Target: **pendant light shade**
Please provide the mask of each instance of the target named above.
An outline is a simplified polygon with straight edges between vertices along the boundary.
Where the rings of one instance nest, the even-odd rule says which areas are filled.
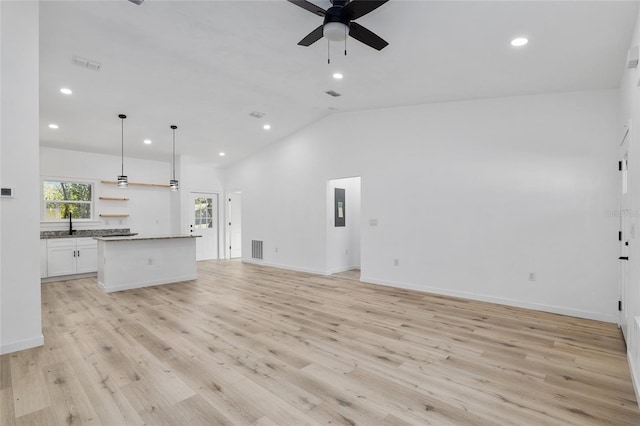
[[[176,181],[175,168],[175,132],[177,128],[177,126],[176,125],[172,125],[170,126],[173,132],[173,147],[172,168],[173,169],[172,178],[169,182],[171,192],[172,191],[178,191],[179,189],[179,184],[177,179]]]
[[[126,175],[124,175],[124,132],[123,128],[124,124],[124,119],[126,119],[126,115],[120,113],[118,117],[121,119],[121,132],[122,130],[121,139],[121,174],[117,178],[117,188],[128,188],[128,179]]]

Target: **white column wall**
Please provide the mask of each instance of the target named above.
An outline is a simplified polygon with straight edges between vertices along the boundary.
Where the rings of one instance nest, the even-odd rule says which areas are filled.
[[[38,169],[39,137],[39,2],[1,1],[0,6],[0,127],[0,186],[14,189],[14,198],[0,198],[0,354],[7,353],[42,345],[41,304],[39,265],[39,173]]]

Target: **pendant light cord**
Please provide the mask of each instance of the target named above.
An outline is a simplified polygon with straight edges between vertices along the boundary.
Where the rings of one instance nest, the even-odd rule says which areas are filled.
[[[124,154],[124,144],[123,140],[124,138],[124,133],[123,128],[124,118],[121,118],[121,139],[122,143],[121,148],[121,175],[124,176],[124,164],[123,160]]]
[[[175,180],[175,128],[171,129],[173,130],[173,180]]]

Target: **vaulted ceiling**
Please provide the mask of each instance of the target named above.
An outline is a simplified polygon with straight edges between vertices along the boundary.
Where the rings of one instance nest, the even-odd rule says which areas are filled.
[[[392,0],[357,21],[390,43],[380,52],[348,38],[346,57],[343,43],[330,43],[331,64],[327,64],[328,42],[324,39],[306,48],[296,43],[322,22],[320,18],[284,0],[242,1],[180,1],[146,0],[140,7],[126,0],[90,1],[41,1],[40,16],[40,95],[41,145],[120,155],[120,112],[129,115],[124,124],[125,155],[142,158],[169,160],[171,155],[171,124],[177,124],[176,145],[177,154],[219,166],[230,164],[328,115],[346,111],[458,100],[618,87],[637,14],[636,1],[412,1]],[[101,64],[97,71],[71,63],[74,55]],[[516,36],[526,36],[530,43],[518,49],[509,44]],[[329,0],[316,0],[316,4],[325,9],[330,6]],[[74,90],[70,96],[59,93],[62,86]],[[338,82],[331,75],[338,70],[345,76]],[[325,94],[328,89],[342,94],[338,98]],[[251,117],[252,112],[264,113],[262,118]],[[60,127],[54,131],[47,126],[53,122]]]

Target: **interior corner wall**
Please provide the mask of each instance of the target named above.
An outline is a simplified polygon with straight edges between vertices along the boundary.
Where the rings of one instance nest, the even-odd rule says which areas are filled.
[[[0,109],[0,183],[3,188],[13,188],[13,198],[0,198],[0,353],[4,354],[44,344],[41,321],[41,294],[39,268],[35,267],[39,251],[39,174],[38,167],[39,145],[39,2],[14,2],[2,1],[0,5],[0,88],[1,92]]]
[[[243,260],[251,261],[251,240],[264,240],[264,264],[320,273],[326,273],[326,181],[336,176],[362,176],[362,229],[361,280],[371,282],[615,322],[617,318],[618,283],[617,236],[618,218],[607,213],[618,207],[617,184],[617,131],[618,90],[604,90],[476,100],[334,114],[224,171],[223,185],[243,190]],[[529,281],[530,273],[535,273],[535,281]]]
[[[624,310],[628,320],[627,343],[628,357],[637,397],[640,406],[640,240],[637,235],[640,229],[640,160],[640,68],[625,69],[620,85],[620,109],[618,125],[618,142],[622,140],[624,133],[630,124],[630,137],[628,149],[628,158],[630,206],[628,211],[630,225],[635,227],[635,233],[631,233],[628,250],[629,263],[628,290]],[[639,12],[634,33],[629,47],[640,46],[640,12]]]

